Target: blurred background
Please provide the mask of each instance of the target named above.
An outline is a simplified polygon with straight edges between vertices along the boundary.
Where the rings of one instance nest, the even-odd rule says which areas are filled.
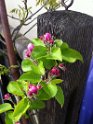
[[[76,11],[87,14],[91,16],[93,16],[93,0],[74,0],[74,5],[73,3],[72,7],[68,8],[71,10]],[[8,15],[12,15],[10,12],[12,9],[18,7],[18,5],[23,5],[22,0],[14,0],[16,1],[12,0],[5,0],[7,8]],[[27,36],[30,40],[31,39],[37,36],[37,27],[35,26],[31,31],[26,34],[26,38]],[[33,12],[37,11],[40,7],[41,6],[36,7],[36,0],[28,0],[28,6],[32,6],[32,10],[31,8],[32,12]],[[18,21],[16,21],[13,19],[9,18],[9,22],[12,27],[16,27],[18,25]],[[30,26],[26,26],[22,28],[20,32],[23,33],[30,28],[28,27]],[[43,13],[47,11],[44,9],[43,9],[35,16],[39,16],[38,15]],[[35,24],[36,22],[35,20],[31,25]],[[62,7],[58,9],[63,9],[64,11],[64,8]]]

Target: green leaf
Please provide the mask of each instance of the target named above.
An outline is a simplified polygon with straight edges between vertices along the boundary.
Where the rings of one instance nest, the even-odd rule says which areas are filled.
[[[51,50],[51,52],[47,57],[47,59],[57,60],[62,61],[62,56],[61,49],[57,47],[53,47]]]
[[[32,39],[31,42],[36,46],[41,46],[45,47],[45,45],[43,41],[38,38],[34,38],[36,39]]]
[[[50,84],[44,84],[43,88],[46,93],[51,97],[54,97],[56,95],[57,91],[57,86],[53,84],[49,83]]]
[[[46,56],[47,52],[47,51],[46,47],[40,46],[36,46],[33,50],[31,54],[32,58],[37,59],[35,60],[40,59]]]
[[[55,66],[56,62],[54,60],[50,60],[45,58],[43,59],[42,59],[44,66],[46,69],[50,69]]]
[[[13,112],[11,111],[12,112],[8,112],[6,113],[5,122],[7,124],[13,124]]]
[[[32,70],[32,66],[31,68],[32,63],[30,59],[24,59],[22,62],[21,66],[23,71],[25,72],[30,71]]]
[[[64,97],[63,92],[61,88],[62,87],[57,86],[58,91],[57,92],[57,93],[55,97],[58,102],[62,107],[64,103]]]
[[[70,47],[68,45],[66,42],[63,42],[61,46],[61,48],[62,50]]]
[[[30,59],[26,59],[22,61],[22,69],[24,72],[33,71],[34,73],[44,75],[45,71],[43,64],[43,62],[41,60],[37,66],[35,63],[33,63]]]
[[[28,72],[27,72],[21,75],[19,79],[20,80],[31,81],[31,83],[36,83],[40,81],[41,79],[41,75],[39,74],[37,74],[32,71]]]
[[[21,81],[23,80],[19,81],[21,80],[17,80],[21,89],[26,92],[28,91],[28,87],[29,83],[25,81]]]
[[[0,113],[7,112],[5,111],[12,110],[13,109],[11,105],[12,104],[6,103],[2,104],[0,106]]]
[[[73,49],[69,48],[65,48],[67,49],[63,49],[62,52],[63,60],[67,61],[68,62],[73,63],[77,61],[78,60],[82,61],[83,63],[83,58],[81,54],[77,51]]]
[[[55,42],[56,46],[59,47],[62,45],[63,41],[59,39],[56,39]]]
[[[40,100],[49,100],[51,97],[42,89],[38,91],[37,98]]]
[[[7,88],[8,92],[18,96],[24,96],[24,92],[22,91],[20,87],[19,82],[15,81],[13,81],[9,83]]]
[[[38,109],[43,109],[45,107],[45,103],[43,101],[37,100],[33,100],[32,102],[31,100],[30,108],[31,110],[35,109],[33,110]]]
[[[18,122],[19,120],[26,112],[30,106],[29,102],[27,98],[23,98],[16,106],[14,112],[13,113],[13,117],[16,123],[17,120]]]
[[[55,80],[51,80],[50,83],[53,84],[59,84],[63,82],[63,80],[59,79],[53,79]]]
[[[45,73],[45,69],[42,61],[40,61],[38,65],[38,69],[40,72],[40,74],[44,75]]]

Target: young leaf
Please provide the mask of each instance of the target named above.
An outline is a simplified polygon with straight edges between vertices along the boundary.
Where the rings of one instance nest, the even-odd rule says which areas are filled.
[[[34,45],[35,46],[41,46],[45,47],[45,45],[43,41],[38,38],[34,38],[36,39],[32,39],[31,41]]]
[[[63,80],[59,79],[53,79],[55,80],[51,80],[50,83],[53,84],[59,84],[63,82]]]
[[[62,56],[61,49],[57,47],[53,47],[51,50],[51,52],[47,57],[47,59],[57,60],[62,61]]]
[[[68,44],[65,42],[64,41],[60,47],[61,47],[61,50],[68,48],[69,48]]]
[[[42,59],[44,66],[46,69],[50,69],[55,66],[56,62],[52,60],[44,58],[45,59]]]
[[[51,97],[54,97],[56,95],[57,91],[57,86],[53,84],[49,83],[50,84],[44,84],[43,88],[46,93]]]
[[[62,87],[57,86],[57,90],[58,88],[57,93],[55,97],[58,102],[62,107],[64,103],[64,97],[63,92],[61,88]]]
[[[42,89],[38,91],[37,98],[40,100],[49,100],[51,97]]]
[[[55,42],[56,46],[59,47],[62,45],[63,41],[59,39],[56,39]]]
[[[8,92],[18,96],[24,96],[24,92],[22,91],[20,87],[19,82],[15,81],[13,81],[9,83],[7,88]]]
[[[13,124],[13,112],[11,111],[9,112],[7,112],[5,118],[5,123],[8,124]]]
[[[12,104],[6,103],[2,104],[0,106],[0,113],[7,112],[5,111],[12,110],[13,109],[11,105]]]
[[[62,53],[63,59],[64,60],[68,62],[73,63],[77,61],[75,60],[79,60],[83,62],[83,60],[82,56],[79,52],[75,50],[70,48],[65,48],[67,49],[62,49]]]
[[[30,59],[24,59],[22,62],[21,66],[23,71],[25,72],[30,71],[32,70],[32,66],[31,68],[32,63]]]
[[[45,73],[45,69],[42,61],[40,61],[38,65],[38,69],[40,72],[40,74],[44,75]]]
[[[43,101],[39,100],[33,100],[32,102],[31,100],[30,108],[31,110],[35,109],[33,110],[38,109],[43,109],[45,107],[45,103]]]
[[[22,116],[23,115],[24,115],[30,106],[29,102],[27,98],[23,98],[17,105],[15,108],[14,112],[13,113],[13,117],[15,121],[15,122],[19,121],[19,120]]]
[[[23,80],[27,81],[31,81],[31,83],[36,83],[40,81],[41,79],[41,75],[39,74],[34,73],[33,71],[29,71],[31,72],[27,72],[21,75],[19,79],[20,81]]]
[[[31,54],[32,58],[37,59],[35,60],[40,59],[46,56],[47,52],[47,51],[46,47],[40,46],[36,46],[33,50]]]

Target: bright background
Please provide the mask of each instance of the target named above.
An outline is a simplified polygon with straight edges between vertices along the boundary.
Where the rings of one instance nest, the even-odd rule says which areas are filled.
[[[73,5],[70,9],[71,10],[77,11],[88,14],[89,15],[93,16],[93,0],[74,0],[74,4]],[[7,11],[10,16],[10,10],[16,7],[18,7],[18,5],[22,5],[22,3],[23,5],[22,0],[5,0],[7,8]],[[36,37],[37,35],[37,27],[33,28],[26,36],[27,37],[30,39]],[[31,5],[32,7],[32,12],[34,12],[40,8],[41,7],[36,7],[35,4],[36,6],[36,2],[35,1],[37,0],[28,0],[28,5]],[[14,19],[10,19],[9,17],[9,22],[12,27],[16,27],[18,24],[18,22],[13,20]],[[27,29],[31,26],[27,27],[23,27],[21,30],[21,33],[25,33],[23,32],[27,31]],[[44,13],[45,11],[43,8],[38,14]],[[34,21],[33,25],[35,23]],[[62,7],[61,9],[63,9]]]

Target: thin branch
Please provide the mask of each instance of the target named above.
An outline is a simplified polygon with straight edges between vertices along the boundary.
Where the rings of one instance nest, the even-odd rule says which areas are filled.
[[[25,26],[30,24],[36,20],[38,18],[36,17],[29,22],[23,25]]]
[[[30,27],[23,35],[25,35],[38,24],[36,23]]]
[[[40,9],[39,9],[34,13],[25,20],[27,21],[33,17],[35,15],[41,10],[42,10],[42,8],[47,4],[48,0],[46,0],[46,1],[43,5],[43,6],[42,5]]]
[[[41,8],[39,9],[34,13],[26,19],[25,20],[24,22],[20,22],[22,23],[20,24],[14,29],[12,33],[12,38],[14,34],[15,34],[14,38],[13,39],[14,42],[19,32],[22,27],[23,26],[24,26],[26,22],[30,19],[41,10],[42,10],[42,8],[46,5],[48,1],[48,0],[43,4],[45,5],[41,6]],[[16,32],[16,35],[15,33]]]
[[[20,19],[16,17],[9,15],[7,16],[18,21],[20,21]]]

